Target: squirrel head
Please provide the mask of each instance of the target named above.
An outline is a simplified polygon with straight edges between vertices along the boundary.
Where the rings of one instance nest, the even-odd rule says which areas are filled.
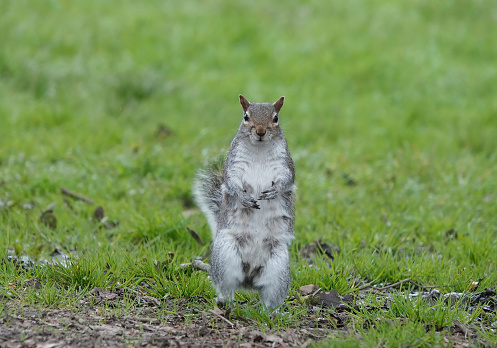
[[[282,133],[279,124],[279,113],[283,105],[284,97],[280,97],[275,103],[250,103],[244,96],[240,94],[239,97],[243,110],[243,118],[240,128],[249,138],[252,143],[256,144],[271,140],[274,137]]]

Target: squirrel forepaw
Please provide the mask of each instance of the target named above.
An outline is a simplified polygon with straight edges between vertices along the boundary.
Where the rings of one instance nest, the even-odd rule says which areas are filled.
[[[254,199],[250,197],[249,198],[243,199],[240,201],[243,206],[247,208],[260,209],[260,207],[255,199]]]
[[[277,195],[278,194],[277,190],[273,187],[260,193],[259,200],[267,200],[274,199]]]

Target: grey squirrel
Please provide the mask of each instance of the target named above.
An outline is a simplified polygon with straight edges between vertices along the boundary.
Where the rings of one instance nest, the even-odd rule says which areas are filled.
[[[196,203],[207,218],[213,237],[212,249],[209,273],[218,296],[216,300],[219,305],[233,300],[235,290],[241,287],[258,290],[266,308],[273,309],[282,304],[286,297],[291,281],[289,265],[289,248],[294,237],[294,213],[295,169],[286,141],[279,123],[279,114],[285,98],[281,97],[274,103],[250,103],[244,96],[238,95],[243,109],[243,118],[237,133],[232,142],[222,170],[211,166],[199,171],[193,186],[193,193]]]

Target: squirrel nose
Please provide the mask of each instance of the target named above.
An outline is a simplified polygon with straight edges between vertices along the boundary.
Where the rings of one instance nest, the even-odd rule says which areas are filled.
[[[266,133],[266,129],[262,128],[264,127],[259,127],[257,128],[256,129],[256,134],[261,137],[265,135]]]

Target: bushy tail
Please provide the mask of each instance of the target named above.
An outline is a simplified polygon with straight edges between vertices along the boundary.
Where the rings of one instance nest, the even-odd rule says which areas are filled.
[[[222,199],[221,188],[223,181],[223,161],[215,161],[206,166],[206,168],[201,170],[198,172],[193,185],[193,194],[195,201],[200,209],[207,218],[213,237],[215,237],[217,230],[217,219],[220,209]]]

